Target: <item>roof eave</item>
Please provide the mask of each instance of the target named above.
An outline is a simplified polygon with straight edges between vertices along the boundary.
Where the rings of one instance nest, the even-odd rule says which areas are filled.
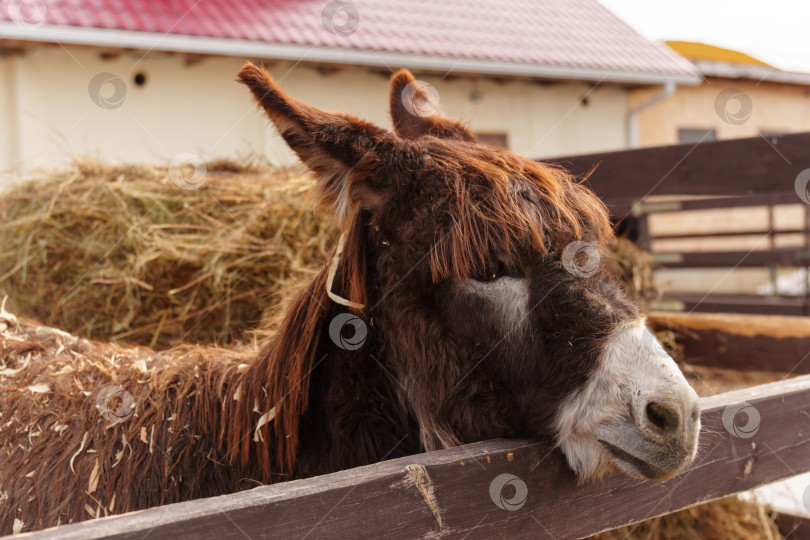
[[[764,66],[745,64],[739,64],[724,62],[699,60],[693,62],[697,68],[704,76],[732,79],[744,79],[769,82],[806,86],[810,86],[810,73],[801,73],[782,71],[778,69]]]
[[[698,84],[703,80],[697,71],[676,73],[650,72],[583,67],[534,64],[381,51],[308,46],[243,40],[96,28],[43,25],[35,28],[21,27],[7,21],[0,21],[0,38],[12,40],[154,51],[299,61],[333,64],[405,68],[428,71],[563,80],[577,80],[637,85],[656,85],[671,82],[688,85]]]

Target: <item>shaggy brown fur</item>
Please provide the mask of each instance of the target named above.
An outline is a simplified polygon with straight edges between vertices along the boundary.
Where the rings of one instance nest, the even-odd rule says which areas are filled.
[[[552,419],[560,404],[583,384],[595,366],[614,327],[638,316],[638,312],[604,270],[587,279],[575,278],[562,267],[559,254],[567,243],[578,238],[604,244],[611,234],[603,204],[564,171],[477,143],[463,126],[438,116],[409,118],[396,101],[412,77],[403,71],[392,78],[392,112],[397,134],[352,117],[321,111],[286,96],[263,69],[247,64],[239,74],[293,150],[317,174],[320,199],[342,225],[346,240],[333,290],[361,305],[368,336],[360,350],[346,350],[330,334],[330,320],[348,310],[328,300],[325,267],[294,297],[276,335],[264,345],[235,351],[187,346],[161,353],[92,342],[39,327],[5,312],[0,320],[0,488],[3,500],[0,531],[27,530],[205,496],[228,493],[261,484],[314,475],[432,449],[494,437],[552,436]],[[508,329],[486,301],[463,293],[463,282],[491,280],[493,264],[521,274],[530,285],[527,322]],[[111,385],[125,400],[111,403],[103,389]],[[132,395],[132,410],[120,389]]]
[[[222,421],[222,406],[234,398],[234,381],[251,355],[234,351],[182,347],[163,353],[92,342],[22,320],[6,312],[0,313],[0,345],[2,396],[2,425],[2,532],[9,533],[16,518],[23,531],[181,500],[198,493],[214,494],[208,486],[218,483],[217,467],[208,467],[203,461],[222,459],[216,440],[227,426]],[[102,388],[110,388],[109,399],[101,392]]]

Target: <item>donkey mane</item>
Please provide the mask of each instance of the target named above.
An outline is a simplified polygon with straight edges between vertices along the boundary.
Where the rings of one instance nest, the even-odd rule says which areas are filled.
[[[613,235],[605,205],[576,178],[561,168],[533,161],[505,150],[476,144],[475,137],[461,124],[444,118],[437,120],[406,115],[393,114],[399,133],[396,139],[400,146],[409,147],[410,156],[421,156],[421,164],[436,172],[436,182],[442,176],[445,184],[441,194],[450,199],[446,205],[436,204],[435,209],[446,208],[445,231],[439,231],[430,257],[431,269],[434,282],[451,277],[466,277],[482,269],[487,254],[496,251],[516,256],[520,251],[538,250],[542,253],[560,248],[573,240],[584,238],[602,245]],[[352,115],[323,112],[297,101],[282,90],[263,69],[247,62],[240,72],[238,80],[250,88],[259,105],[275,123],[290,145],[320,178],[316,185],[316,193],[323,205],[332,207],[344,229],[349,230],[355,205],[346,192],[361,182],[356,179],[386,171],[381,154],[386,154],[392,144],[386,137],[389,133]],[[355,151],[360,156],[348,156],[334,148],[334,142],[323,143],[321,151],[324,155],[314,158],[300,149],[301,128],[313,134],[316,140],[339,140],[349,135],[332,133],[341,128],[364,142],[364,146],[377,150]],[[401,107],[402,85],[412,76],[404,69],[392,77],[391,105],[394,109]],[[355,159],[354,173],[343,183],[351,186],[338,187],[342,176],[335,174],[332,161]],[[423,126],[405,125],[398,119],[404,116],[428,123]],[[536,189],[515,194],[515,186],[527,183]],[[526,198],[535,204],[525,205],[521,198]],[[362,240],[362,231],[357,231],[356,241]],[[416,98],[429,99],[418,91]]]
[[[324,266],[293,297],[280,322],[277,332],[262,349],[249,369],[244,372],[238,383],[249,396],[266,396],[263,410],[272,420],[256,428],[257,434],[254,438],[244,436],[254,428],[246,422],[255,417],[256,404],[246,400],[234,401],[232,407],[225,413],[232,427],[222,435],[230,450],[243,466],[247,466],[251,455],[250,450],[255,438],[260,456],[270,458],[274,446],[277,472],[288,474],[295,468],[299,437],[299,420],[308,408],[310,388],[310,375],[315,366],[319,341],[331,302],[326,292],[328,267]],[[360,304],[366,303],[366,263],[363,237],[367,216],[363,213],[355,218],[347,235],[336,282],[341,283],[345,296]],[[269,478],[271,459],[259,459],[263,476]],[[271,423],[274,437],[267,436],[266,431]]]
[[[489,254],[498,253],[508,258],[518,258],[524,253],[559,251],[571,241],[585,239],[602,247],[613,235],[605,205],[589,190],[562,168],[525,159],[504,149],[475,145],[470,142],[426,136],[415,143],[436,162],[437,170],[443,171],[449,200],[444,230],[438,231],[430,258],[431,269],[434,283],[445,279],[467,277],[481,272]],[[537,189],[516,191],[516,186],[528,184]]]

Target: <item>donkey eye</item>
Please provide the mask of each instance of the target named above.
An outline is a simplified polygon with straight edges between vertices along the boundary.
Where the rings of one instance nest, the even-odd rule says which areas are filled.
[[[482,273],[471,276],[474,280],[481,282],[489,282],[494,281],[502,277],[522,277],[521,272],[516,268],[506,264],[499,260],[494,260],[487,263]]]

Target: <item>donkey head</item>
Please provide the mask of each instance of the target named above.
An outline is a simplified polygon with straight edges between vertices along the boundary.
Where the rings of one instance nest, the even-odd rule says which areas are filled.
[[[616,468],[634,477],[664,479],[682,470],[694,459],[700,423],[697,397],[675,364],[646,328],[643,316],[601,264],[600,253],[612,234],[604,205],[590,192],[562,170],[478,143],[465,127],[440,115],[416,80],[405,70],[392,77],[391,110],[395,133],[349,116],[324,112],[286,96],[265,71],[248,63],[239,74],[292,149],[316,175],[319,199],[333,211],[348,238],[340,266],[363,267],[361,274],[340,271],[333,288],[355,304],[365,304],[364,317],[374,322],[368,339],[374,355],[397,380],[400,399],[417,422],[423,447],[428,450],[497,437],[554,437],[579,478],[593,478]]]

